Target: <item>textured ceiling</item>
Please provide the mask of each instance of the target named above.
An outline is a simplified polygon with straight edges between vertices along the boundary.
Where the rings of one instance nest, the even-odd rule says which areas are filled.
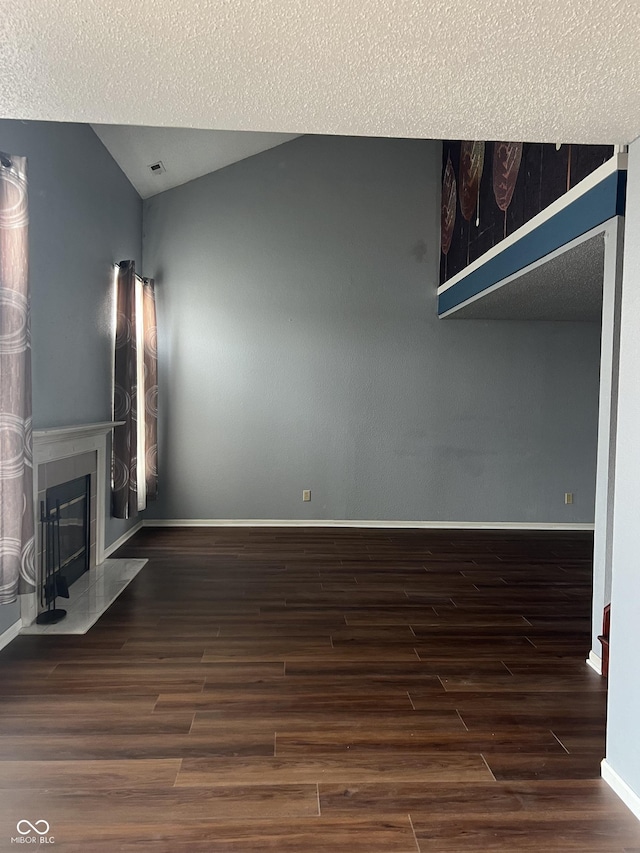
[[[296,136],[281,134],[165,128],[104,125],[93,125],[94,130],[142,197],[146,198],[288,141]],[[167,171],[160,174],[152,173],[148,167],[160,160]]]
[[[281,132],[496,139],[567,142],[626,143],[640,134],[640,4],[635,0],[510,0],[341,0],[89,0],[22,0],[2,5],[0,116],[12,118]]]
[[[551,259],[523,275],[449,315],[450,319],[551,320],[563,320],[600,322],[601,318],[604,265],[604,235],[600,233]]]

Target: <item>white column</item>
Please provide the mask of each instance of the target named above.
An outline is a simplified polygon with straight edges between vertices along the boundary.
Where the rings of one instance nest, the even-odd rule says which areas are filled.
[[[608,226],[604,235],[605,246],[604,257],[599,408],[595,512],[592,617],[592,643],[588,662],[600,673],[601,659],[601,645],[597,638],[601,632],[604,606],[611,601],[612,549],[613,535],[613,504],[615,477],[616,423],[617,416],[620,320],[624,226],[624,218],[616,217]]]
[[[621,318],[617,427],[616,433],[613,520],[611,639],[606,756],[602,770],[603,776],[640,818],[640,140],[630,145],[626,216]]]

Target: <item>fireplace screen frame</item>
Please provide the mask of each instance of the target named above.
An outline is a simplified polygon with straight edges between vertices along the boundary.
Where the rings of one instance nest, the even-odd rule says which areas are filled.
[[[46,489],[44,508],[45,516],[50,520],[56,519],[60,511],[59,538],[60,550],[55,553],[56,569],[70,586],[91,568],[91,474],[84,474],[62,483]],[[74,537],[74,528],[80,528],[80,537]],[[73,509],[79,507],[81,511],[74,514]]]

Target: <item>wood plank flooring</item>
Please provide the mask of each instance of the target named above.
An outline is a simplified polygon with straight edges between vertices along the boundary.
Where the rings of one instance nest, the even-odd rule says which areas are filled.
[[[591,538],[590,534],[338,529],[143,529],[117,555],[149,558],[149,563],[86,636],[21,636],[0,654],[0,850],[16,849],[17,821],[48,821],[57,851],[231,851],[437,853],[538,851],[618,853],[640,849],[640,825],[598,776],[604,749],[606,683],[585,665],[590,633]]]

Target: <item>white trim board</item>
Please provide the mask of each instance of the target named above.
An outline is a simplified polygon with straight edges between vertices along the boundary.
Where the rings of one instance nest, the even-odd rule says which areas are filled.
[[[589,653],[589,656],[586,660],[586,664],[592,668],[598,675],[602,676],[602,661],[601,657],[596,654],[592,649]]]
[[[107,558],[123,545],[136,533],[143,527],[143,521],[139,520],[132,528],[128,530],[112,543],[104,548],[104,557]]]
[[[604,758],[601,763],[601,774],[602,778],[612,789],[630,810],[636,818],[640,819],[640,798],[617,773]]]
[[[17,637],[20,633],[22,625],[22,621],[20,618],[0,635],[0,650],[4,648]]]
[[[426,521],[372,520],[292,519],[145,519],[143,523],[144,527],[315,527],[359,528],[440,529],[518,530],[579,531],[594,531],[594,523],[510,522],[472,522]]]

